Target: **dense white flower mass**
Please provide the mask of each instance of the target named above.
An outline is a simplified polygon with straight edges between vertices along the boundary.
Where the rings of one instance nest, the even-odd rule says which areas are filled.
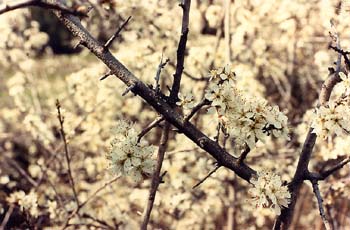
[[[130,176],[136,183],[142,180],[144,176],[150,176],[153,172],[155,165],[155,160],[151,158],[155,150],[154,146],[148,144],[146,141],[138,142],[138,135],[135,129],[127,121],[120,120],[113,131],[115,136],[111,143],[111,150],[107,157],[111,161],[110,166],[113,173],[119,175],[119,174],[126,175]]]
[[[289,139],[288,134],[287,117],[281,112],[279,110],[278,106],[269,106],[265,99],[244,95],[235,85],[234,76],[236,76],[229,65],[224,68],[210,71],[210,78],[212,82],[205,94],[206,99],[212,102],[211,104],[216,110],[220,122],[223,126],[228,134],[233,138],[238,145],[247,144],[251,150],[255,147],[255,143],[259,140],[264,141],[265,138],[271,134],[276,137],[282,137]]]
[[[268,171],[258,172],[258,177],[256,178],[254,177],[249,181],[255,186],[247,191],[252,195],[254,203],[255,203],[256,207],[269,207],[274,211],[276,215],[280,215],[281,211],[281,207],[287,207],[290,202],[291,195],[288,190],[287,186],[283,185],[280,176]]]
[[[350,109],[348,105],[342,102],[338,103],[333,102],[329,102],[326,106],[321,106],[316,109],[316,117],[312,123],[313,131],[315,133],[319,136],[325,139],[330,135],[335,134],[339,136],[350,132]]]

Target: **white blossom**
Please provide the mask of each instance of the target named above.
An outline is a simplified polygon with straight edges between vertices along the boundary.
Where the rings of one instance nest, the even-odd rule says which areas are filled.
[[[258,178],[254,177],[249,181],[255,186],[247,191],[252,195],[254,204],[258,207],[270,208],[274,211],[276,215],[280,215],[282,207],[287,207],[290,202],[291,195],[288,190],[288,187],[282,184],[280,176],[268,171],[258,172]]]
[[[117,126],[113,129],[114,133],[114,138],[111,142],[111,150],[107,156],[110,161],[110,168],[113,173],[118,175],[120,174],[130,176],[136,183],[142,180],[144,176],[150,176],[153,172],[155,165],[155,160],[151,158],[155,148],[144,141],[139,143],[138,140],[138,136],[136,131],[130,124],[125,121],[119,121]]]

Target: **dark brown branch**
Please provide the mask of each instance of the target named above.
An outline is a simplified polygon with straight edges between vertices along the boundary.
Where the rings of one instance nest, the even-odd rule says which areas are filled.
[[[306,178],[306,179],[311,181],[315,180],[319,181],[320,180],[324,180],[334,173],[342,168],[350,162],[350,158],[347,159],[337,164],[329,169],[324,171],[320,173],[309,173],[309,174]]]
[[[127,19],[119,28],[112,36],[104,45],[105,50],[106,49],[109,49],[112,43],[119,35],[119,34],[122,30],[127,24],[132,17],[133,16],[129,16]]]
[[[146,208],[145,208],[143,217],[143,221],[141,225],[141,230],[147,230],[147,226],[149,222],[156,194],[158,187],[162,180],[162,178],[165,174],[161,176],[160,174],[164,157],[166,151],[168,140],[170,127],[170,123],[166,122],[163,130],[161,139],[158,151],[157,162],[156,168],[153,174],[149,196]]]
[[[330,230],[331,229],[328,221],[326,217],[325,212],[323,206],[323,200],[319,190],[318,183],[316,180],[311,182],[312,183],[313,191],[317,199],[318,204],[319,208],[320,215],[323,222],[326,230]]]
[[[59,100],[57,100],[56,103],[57,113],[57,117],[59,121],[60,125],[60,134],[64,144],[64,149],[65,155],[68,171],[68,175],[71,186],[73,193],[77,206],[79,206],[79,202],[77,193],[75,187],[75,183],[72,174],[71,166],[70,161],[70,156],[68,148],[68,146],[64,129],[63,125],[64,121],[64,119],[61,113],[61,106]]]
[[[138,142],[140,142],[141,138],[151,130],[164,120],[164,117],[160,116],[162,117],[159,117],[152,122],[138,134]]]
[[[280,216],[276,220],[275,224],[274,229],[288,229],[291,222],[296,202],[301,185],[307,178],[310,173],[308,167],[311,157],[312,153],[317,137],[315,133],[313,133],[313,128],[310,127],[300,155],[295,173],[291,182],[289,185],[289,190],[291,193],[291,202],[288,208],[283,209]],[[333,73],[329,77],[323,84],[321,90],[319,97],[319,102],[318,106],[324,105],[328,102],[334,87],[340,80],[339,76]]]
[[[189,78],[190,79],[194,81],[208,81],[209,79],[209,77],[198,77],[198,78],[193,76],[193,75],[189,73],[185,70],[183,70],[183,74]],[[169,64],[171,66],[175,68],[176,68],[176,65],[174,63],[170,61]]]
[[[250,151],[250,149],[248,145],[245,145],[245,147],[240,156],[239,157],[238,161],[239,163],[243,163],[247,156]]]
[[[244,164],[237,165],[237,159],[225,150],[214,141],[210,140],[207,136],[190,123],[183,121],[183,117],[170,106],[166,100],[158,93],[151,89],[136,77],[123,65],[107,50],[105,50],[101,44],[95,40],[85,28],[81,24],[78,18],[68,15],[64,15],[57,13],[59,20],[71,31],[73,35],[84,41],[84,45],[113,71],[116,77],[117,77],[127,85],[135,85],[133,92],[141,97],[169,122],[195,143],[200,146],[213,157],[214,157],[219,164],[232,170],[240,177],[247,181],[249,181],[252,176],[256,174],[256,171]],[[207,141],[200,141],[204,139]]]
[[[221,165],[217,165],[213,170],[208,173],[208,175],[207,175],[192,187],[192,189],[194,189],[198,187],[199,186],[213,174],[221,167]]]
[[[349,71],[350,69],[350,61],[347,55],[349,55],[350,53],[350,52],[346,51],[345,51],[342,49],[331,45],[328,47],[334,50],[340,54],[344,57],[345,63],[348,69]]]
[[[188,122],[202,107],[206,105],[210,105],[211,102],[209,100],[205,99],[204,99],[196,105],[191,111],[189,114],[184,117],[184,122]]]
[[[32,6],[37,7],[45,8],[46,9],[57,10],[63,13],[82,17],[86,17],[88,16],[85,12],[81,12],[73,9],[68,8],[64,6],[52,3],[46,2],[39,0],[16,0],[0,5],[0,14],[2,14],[6,12],[18,9]]]
[[[175,107],[176,102],[178,99],[178,93],[179,93],[182,74],[184,67],[185,51],[186,49],[187,37],[189,29],[188,27],[189,23],[189,16],[191,0],[185,0],[179,5],[182,7],[183,11],[182,24],[180,41],[179,42],[177,52],[177,59],[176,70],[174,76],[173,85],[170,94],[169,98],[170,100],[170,104]]]

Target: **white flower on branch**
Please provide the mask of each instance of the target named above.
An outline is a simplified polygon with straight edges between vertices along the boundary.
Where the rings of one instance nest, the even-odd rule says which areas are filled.
[[[270,208],[274,211],[276,215],[280,215],[281,211],[281,207],[287,207],[290,202],[291,195],[288,190],[287,186],[283,185],[280,176],[268,171],[258,172],[258,178],[254,177],[249,181],[255,186],[247,191],[252,195],[254,204],[258,207]]]
[[[114,174],[120,174],[130,176],[136,183],[142,180],[144,176],[150,176],[153,172],[156,163],[154,159],[151,158],[155,150],[154,146],[149,145],[146,141],[139,143],[138,140],[138,135],[134,128],[130,124],[125,121],[121,120],[114,129],[114,138],[111,143],[111,149],[107,157],[110,161],[110,168]]]
[[[176,106],[177,105],[184,108],[184,109],[188,109],[188,110],[193,108],[195,105],[194,97],[192,93],[188,93],[184,95],[183,96],[180,92],[178,95],[178,96],[180,100],[181,101],[176,102]]]
[[[288,134],[289,130],[287,124],[287,117],[281,112],[279,110],[278,106],[269,106],[266,100],[246,95],[236,87],[234,80],[235,75],[228,64],[225,68],[218,70],[212,70],[210,74],[212,82],[205,94],[206,99],[212,102],[210,106],[214,107],[218,115],[219,120],[230,136],[235,139],[236,143],[242,146],[246,143],[251,150],[255,147],[255,143],[259,140],[264,141],[267,136],[272,135],[275,137],[282,137],[288,140],[289,139]],[[221,76],[218,78],[217,75]]]
[[[329,136],[335,133],[336,135],[340,136],[345,133],[349,133],[350,129],[350,110],[349,106],[342,103],[329,102],[326,106],[320,106],[316,111],[316,116],[312,123],[313,132],[319,136],[325,139]]]

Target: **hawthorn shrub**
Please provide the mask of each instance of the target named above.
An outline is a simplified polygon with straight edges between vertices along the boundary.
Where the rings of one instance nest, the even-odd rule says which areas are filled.
[[[343,229],[349,228],[349,182],[350,114],[348,60],[350,3],[344,0],[312,1],[259,1],[255,0],[173,1],[21,1],[2,1],[0,8],[0,66],[1,70],[0,81],[0,217],[1,229],[136,229],[203,229]],[[10,9],[19,2],[27,2],[21,9]],[[51,18],[56,16],[62,26],[56,28],[57,22]]]

